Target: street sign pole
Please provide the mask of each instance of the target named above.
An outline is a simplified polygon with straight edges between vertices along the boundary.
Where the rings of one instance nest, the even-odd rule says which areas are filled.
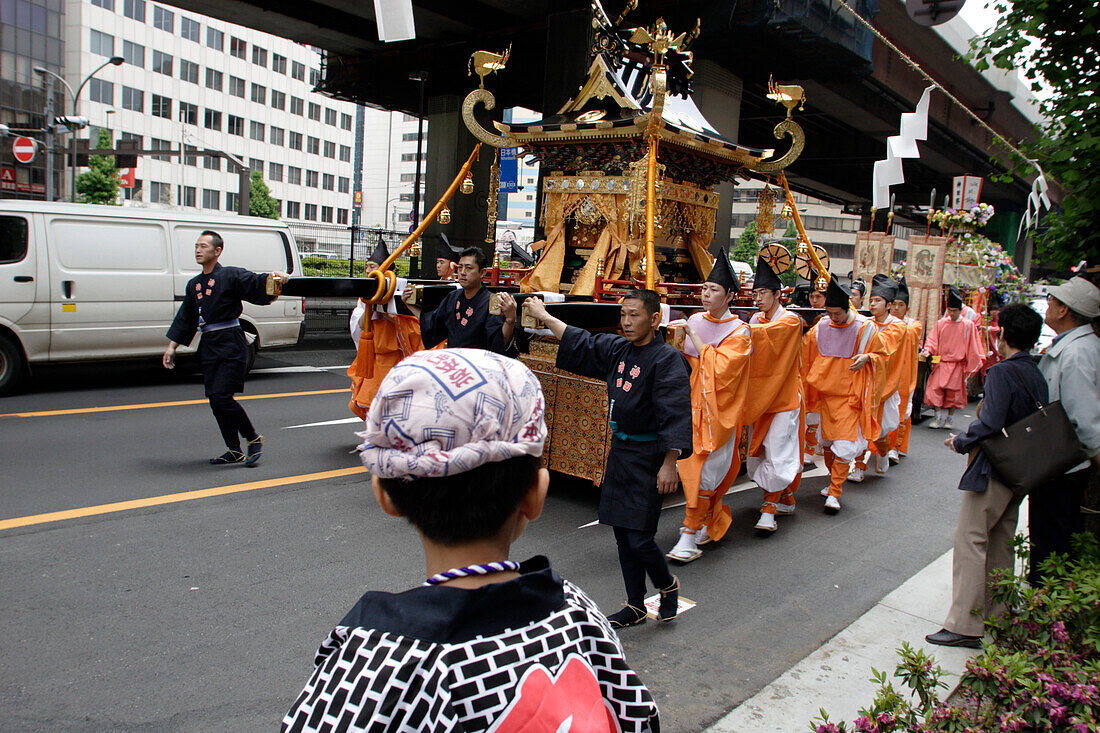
[[[45,114],[46,130],[45,134],[46,148],[46,174],[45,189],[47,201],[54,201],[54,190],[53,127],[54,121],[53,98],[53,77],[47,74],[44,79],[46,99],[45,106]]]

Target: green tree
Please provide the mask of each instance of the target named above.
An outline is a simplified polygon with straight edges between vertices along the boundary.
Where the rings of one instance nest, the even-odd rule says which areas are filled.
[[[261,172],[253,170],[250,175],[250,190],[249,213],[252,216],[274,219],[280,219],[280,201],[270,195],[270,189],[264,181]]]
[[[92,155],[89,160],[89,169],[76,178],[76,191],[80,201],[94,204],[117,205],[119,185],[118,169],[113,155]],[[105,128],[98,131],[97,148],[113,148],[113,134]]]
[[[1096,130],[1096,120],[1100,118],[1100,59],[1094,47],[1100,22],[1100,8],[1094,0],[1016,0],[996,2],[997,24],[990,32],[973,40],[970,57],[980,71],[992,66],[1012,72],[1020,70],[1040,97],[1039,111],[1044,120],[1037,140],[1024,145],[1021,150],[1041,166],[1049,179],[1054,179],[1063,189],[1063,212],[1043,215],[1043,224],[1050,226],[1037,241],[1037,257],[1065,266],[1095,254],[1100,224],[1100,135]],[[1017,158],[1018,173],[1034,174],[1034,166]]]
[[[747,225],[742,233],[737,239],[735,244],[730,254],[731,260],[744,262],[753,265],[759,250],[759,241],[757,233],[757,226],[755,221],[750,221]]]

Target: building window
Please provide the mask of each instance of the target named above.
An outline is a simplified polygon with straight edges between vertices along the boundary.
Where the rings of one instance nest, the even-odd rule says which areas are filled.
[[[114,56],[114,36],[92,29],[90,31],[90,45],[89,49],[91,52],[108,58]]]
[[[351,162],[351,150],[350,146],[340,145],[339,160],[343,162]]]
[[[263,123],[256,121],[251,121],[250,126],[250,138],[254,140],[261,141],[265,140],[265,126]]]
[[[341,176],[338,181],[338,191],[345,194],[350,192],[350,178]]]
[[[320,155],[320,139],[312,136],[307,136],[307,143],[306,152],[317,155]]]
[[[199,82],[199,64],[182,59],[180,59],[179,68],[179,78],[183,81],[193,83],[197,85]]]
[[[270,127],[269,141],[271,144],[280,146],[284,145],[285,133],[284,129],[274,126]]]
[[[238,192],[226,192],[225,197],[225,207],[227,211],[237,211],[240,207],[240,197]]]
[[[253,83],[251,85],[251,101],[260,104],[266,104],[267,89],[264,86]]]
[[[337,212],[337,223],[345,225],[348,223],[348,211],[345,209],[338,209]]]
[[[243,136],[244,122],[244,118],[230,114],[227,117],[226,133],[233,135]]]
[[[311,221],[317,221],[317,205],[308,203],[305,206],[305,214],[304,219]]]
[[[305,81],[305,65],[297,61],[292,61],[291,66],[291,75],[293,79],[300,81]]]
[[[220,156],[215,154],[207,154],[203,156],[203,165],[205,169],[221,171],[222,167],[222,160]]]
[[[287,68],[287,57],[273,53],[272,56],[272,70],[277,73],[286,74]]]
[[[401,162],[411,162],[416,161],[417,157],[417,153],[403,153],[401,156]],[[420,156],[423,158],[423,155]]]
[[[399,195],[399,200],[402,202],[412,202],[414,197],[412,193],[403,193]]]
[[[329,108],[325,108],[325,123],[329,125],[336,126],[337,122],[338,114],[336,110]]]
[[[124,16],[143,23],[145,22],[145,0],[124,0],[123,5],[123,12]]]
[[[188,207],[195,207],[196,201],[196,188],[189,186],[181,186],[179,188],[178,205]]]
[[[122,105],[124,109],[140,112],[144,111],[143,106],[144,94],[142,90],[122,85]]]
[[[247,59],[247,42],[242,39],[235,37],[231,37],[230,42],[230,54],[235,57],[242,59]]]
[[[91,4],[109,11],[114,12],[114,0],[91,0]]]
[[[134,178],[134,187],[127,187],[122,189],[123,196],[125,200],[141,200],[142,180]]]
[[[152,71],[170,76],[173,76],[173,57],[170,55],[154,49],[152,57]]]
[[[292,96],[290,97],[290,113],[297,115],[302,116],[304,108],[304,99]]]
[[[245,99],[245,92],[246,84],[245,79],[230,75],[228,89],[230,95]]]
[[[171,145],[169,141],[156,138],[151,138],[150,144],[150,148],[154,150],[171,150]],[[172,157],[165,155],[160,155],[154,154],[152,159],[162,161],[171,161]],[[155,98],[158,95],[154,95]]]
[[[153,94],[151,101],[151,113],[155,116],[167,119],[172,119],[172,101],[170,98],[155,94]]]
[[[220,52],[224,50],[224,34],[223,32],[212,27],[208,26],[207,31],[206,45],[211,48]]]
[[[403,133],[402,138],[403,142],[415,141],[419,138],[419,134],[415,132],[409,133]]]
[[[198,110],[197,105],[180,101],[179,106],[179,121],[185,124],[196,125],[198,124]]]
[[[316,121],[320,121],[321,117],[321,106],[316,103],[310,102],[308,108],[308,115],[309,119]]]
[[[306,170],[305,185],[308,187],[318,188],[319,172],[315,170]]]
[[[123,40],[123,57],[126,63],[142,68],[144,67],[144,46],[128,41]]]
[[[127,141],[134,141],[139,149],[143,147],[143,136],[134,133],[126,132],[120,132],[120,140]]]
[[[320,70],[315,68],[310,68],[310,85],[316,87],[320,82]]]
[[[292,219],[300,219],[300,203],[298,202],[286,201],[286,217]]]
[[[201,24],[197,21],[181,15],[180,34],[184,39],[190,40],[196,43],[200,43],[200,38]]]
[[[249,170],[255,172],[259,172],[262,176],[264,169],[264,161],[260,159],[254,158],[249,158]]]
[[[301,168],[293,166],[288,166],[287,173],[287,182],[290,184],[301,185]]]
[[[254,45],[252,51],[252,63],[263,67],[267,67],[267,50]]]
[[[92,78],[89,83],[89,94],[91,101],[110,105],[114,105],[113,87],[112,83],[96,78]]]
[[[322,177],[322,188],[325,190],[331,191],[335,190],[335,175],[326,173]]]
[[[204,122],[203,126],[207,129],[218,131],[222,130],[222,112],[210,109],[204,109]]]
[[[400,182],[415,182],[415,173],[401,173],[400,176]]]
[[[170,33],[174,33],[174,13],[160,6],[154,5],[153,9],[154,25],[155,28],[166,31]],[[149,185],[166,185],[152,182]]]
[[[333,223],[333,207],[329,206],[321,206],[321,221],[325,223]]]
[[[223,73],[211,68],[206,68],[206,75],[205,84],[207,88],[221,92],[223,88]]]
[[[185,165],[192,166],[197,166],[197,155],[198,151],[197,147],[189,145],[184,145],[184,152],[183,161]]]
[[[204,188],[202,195],[202,207],[205,209],[220,209],[220,191]]]
[[[149,194],[148,201],[151,203],[170,204],[171,200],[170,186],[166,183],[151,181],[148,183],[149,189]]]
[[[286,102],[286,93],[271,89],[271,106],[276,109],[285,110]]]
[[[268,176],[269,180],[277,182],[282,182],[283,178],[283,165],[273,162],[269,164]]]
[[[331,141],[325,141],[323,151],[324,149],[324,156],[328,158],[336,158],[336,144]]]
[[[341,129],[350,131],[352,128],[352,115],[345,113],[340,113],[340,125]]]
[[[302,150],[303,139],[303,135],[298,132],[290,131],[289,134],[288,147],[297,150]]]

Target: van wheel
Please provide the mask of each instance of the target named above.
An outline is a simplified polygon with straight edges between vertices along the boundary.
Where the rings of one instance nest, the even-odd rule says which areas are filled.
[[[0,397],[9,394],[15,390],[25,373],[26,363],[20,348],[8,338],[0,335]]]

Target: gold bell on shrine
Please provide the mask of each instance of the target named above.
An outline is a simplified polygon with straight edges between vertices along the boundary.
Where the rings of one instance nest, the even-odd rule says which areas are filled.
[[[787,220],[791,220],[793,217],[793,210],[789,203],[786,203],[781,210],[781,218]]]
[[[815,280],[815,287],[817,291],[821,292],[825,292],[828,287],[828,280],[823,275]]]
[[[465,194],[469,194],[473,193],[474,189],[474,182],[472,176],[468,173],[461,183],[460,188],[461,193]]]
[[[440,212],[438,216],[438,220],[440,224],[449,224],[452,218],[450,208],[444,207]]]
[[[800,237],[798,240],[798,242],[796,250],[798,255],[807,256],[809,253],[809,246],[806,241],[806,240]]]

